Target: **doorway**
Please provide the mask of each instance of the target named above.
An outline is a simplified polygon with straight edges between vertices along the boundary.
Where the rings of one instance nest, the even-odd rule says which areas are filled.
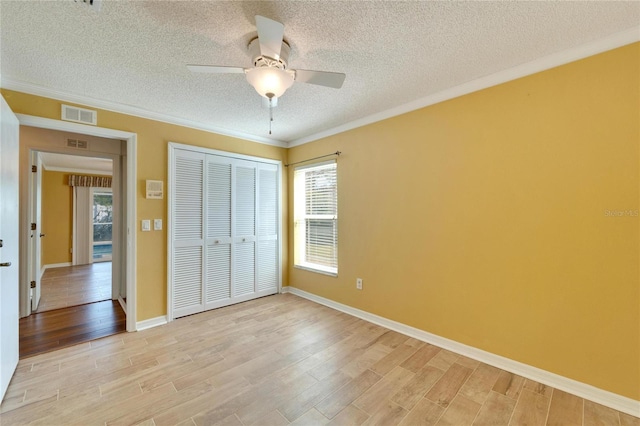
[[[55,137],[33,138],[25,142],[22,137],[26,133],[56,131],[73,134],[79,139],[85,140],[92,137],[109,139],[111,147],[119,152],[113,167],[120,170],[113,175],[120,177],[118,184],[114,186],[114,191],[121,191],[122,214],[118,235],[122,244],[113,244],[112,262],[120,261],[122,266],[119,272],[121,294],[126,296],[126,331],[136,331],[135,278],[135,258],[136,236],[135,231],[136,199],[135,186],[136,172],[135,168],[136,158],[136,135],[133,133],[25,115],[16,114],[20,122],[21,144],[20,160],[21,168],[21,202],[20,207],[21,251],[20,278],[21,285],[20,296],[20,314],[23,319],[31,316],[31,291],[29,284],[30,273],[29,266],[31,239],[37,236],[29,227],[31,206],[29,200],[31,176],[31,170],[28,170],[31,151],[39,151],[65,154],[78,152],[67,146],[66,139]],[[114,293],[111,300],[118,299],[118,293]],[[89,142],[90,152],[93,143]],[[94,155],[84,153],[85,157]]]
[[[126,301],[126,289],[119,280],[121,274],[112,272],[120,266],[113,263],[113,245],[123,240],[113,237],[114,222],[120,223],[121,209],[113,208],[122,205],[122,199],[114,200],[113,181],[113,160],[109,158],[92,157],[36,151],[34,163],[41,167],[40,176],[35,178],[32,193],[36,220],[41,231],[34,233],[32,238],[41,243],[39,261],[37,256],[30,257],[40,270],[39,298],[32,294],[32,312],[38,313],[112,299]],[[123,193],[116,192],[121,199]],[[123,252],[120,247],[116,252]]]
[[[125,331],[126,287],[122,277],[124,248],[122,226],[125,213],[123,208],[126,189],[121,186],[122,161],[120,140],[101,140],[93,139],[94,151],[75,154],[30,149],[31,167],[31,183],[29,187],[31,230],[28,269],[31,273],[31,314],[20,321],[20,357],[27,356]],[[41,131],[32,132],[24,128],[24,138],[43,136]],[[45,131],[57,138],[70,136],[61,132]]]

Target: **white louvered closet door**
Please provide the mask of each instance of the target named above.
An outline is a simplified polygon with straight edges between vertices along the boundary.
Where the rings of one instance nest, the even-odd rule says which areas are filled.
[[[279,245],[278,236],[279,232],[278,191],[278,166],[268,164],[259,164],[258,169],[258,209],[257,220],[258,224],[257,241],[257,291],[272,291],[277,292],[279,280]]]
[[[174,210],[172,230],[173,234],[172,279],[173,287],[173,311],[174,317],[182,316],[200,312],[204,309],[203,294],[203,252],[204,248],[203,233],[203,199],[205,155],[196,152],[177,150],[174,167],[174,181],[173,190]]]
[[[256,163],[242,160],[234,160],[234,193],[233,220],[234,224],[233,231],[233,258],[233,282],[232,286],[233,296],[249,295],[255,292],[256,258],[255,254],[256,234]]]
[[[229,159],[223,157],[208,155],[207,159],[206,176],[206,213],[205,217],[206,227],[205,266],[206,270],[205,285],[206,309],[210,309],[227,304],[231,296],[231,249],[232,213],[232,165]]]
[[[253,161],[228,155],[210,153],[210,150],[182,145],[178,149],[170,146],[171,181],[170,186],[171,229],[170,233],[169,286],[171,319],[277,293],[280,285],[280,166],[271,162]]]

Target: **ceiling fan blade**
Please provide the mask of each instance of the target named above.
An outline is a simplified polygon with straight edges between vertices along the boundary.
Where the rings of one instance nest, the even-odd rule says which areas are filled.
[[[345,73],[339,73],[319,71],[299,70],[295,70],[295,81],[300,82],[324,86],[338,89],[341,88],[346,77]]]
[[[245,73],[245,69],[238,67],[217,66],[203,65],[187,65],[188,69],[193,72],[206,73]]]
[[[262,16],[256,15],[256,24],[260,46],[261,55],[278,60],[280,56],[284,33],[284,25],[278,22]]]

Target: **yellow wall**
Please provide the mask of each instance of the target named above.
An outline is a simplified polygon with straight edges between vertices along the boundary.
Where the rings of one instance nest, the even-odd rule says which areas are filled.
[[[289,150],[291,162],[339,150],[344,152],[338,159],[339,203],[339,278],[288,267],[291,286],[601,388],[640,401],[639,184],[640,104],[640,44],[634,44]],[[608,218],[606,211],[631,211],[630,215]],[[363,277],[363,291],[355,290],[356,277]]]
[[[286,164],[287,149],[276,147],[170,124],[98,109],[98,126],[136,133],[137,137],[137,240],[137,274],[136,278],[137,290],[137,321],[158,317],[166,314],[167,260],[167,244],[166,225],[162,231],[140,232],[140,220],[162,218],[166,224],[167,214],[167,200],[154,200],[145,198],[145,180],[150,179],[167,181],[168,153],[168,142],[175,142],[266,158],[280,160]],[[61,102],[56,100],[3,89],[2,94],[13,112],[60,120]],[[286,251],[283,255],[283,285],[287,285],[287,258]],[[283,201],[286,206],[286,190],[283,190]],[[287,232],[284,228],[283,239],[287,241]],[[284,215],[285,224],[287,215],[285,210]],[[283,177],[287,170],[283,167]],[[77,106],[95,109],[90,106]]]
[[[137,219],[166,218],[166,200],[145,200],[143,192],[145,179],[167,179],[167,141],[173,141],[292,162],[338,150],[344,153],[339,159],[339,278],[335,278],[296,269],[284,258],[284,283],[439,335],[639,400],[640,396],[640,360],[639,228],[637,216],[610,217],[604,211],[638,211],[639,203],[640,86],[639,43],[288,150],[102,110],[98,114],[98,125],[138,133]],[[142,233],[137,229],[137,285],[138,321],[166,314],[166,231]],[[2,89],[4,96],[14,112],[59,119],[61,102]],[[355,277],[364,278],[364,291],[355,290]]]
[[[72,189],[68,184],[68,173],[44,170],[42,174],[42,232],[47,235],[42,240],[42,265],[48,265],[62,263],[68,263],[72,261],[72,255],[70,251],[72,244],[72,233],[73,219],[72,208],[73,204]]]

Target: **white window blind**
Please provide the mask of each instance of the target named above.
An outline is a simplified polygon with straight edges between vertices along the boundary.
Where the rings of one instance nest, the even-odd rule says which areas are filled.
[[[294,260],[295,266],[330,274],[337,275],[338,266],[337,199],[337,166],[335,161],[296,169],[294,177],[294,220],[295,224],[294,243]]]

